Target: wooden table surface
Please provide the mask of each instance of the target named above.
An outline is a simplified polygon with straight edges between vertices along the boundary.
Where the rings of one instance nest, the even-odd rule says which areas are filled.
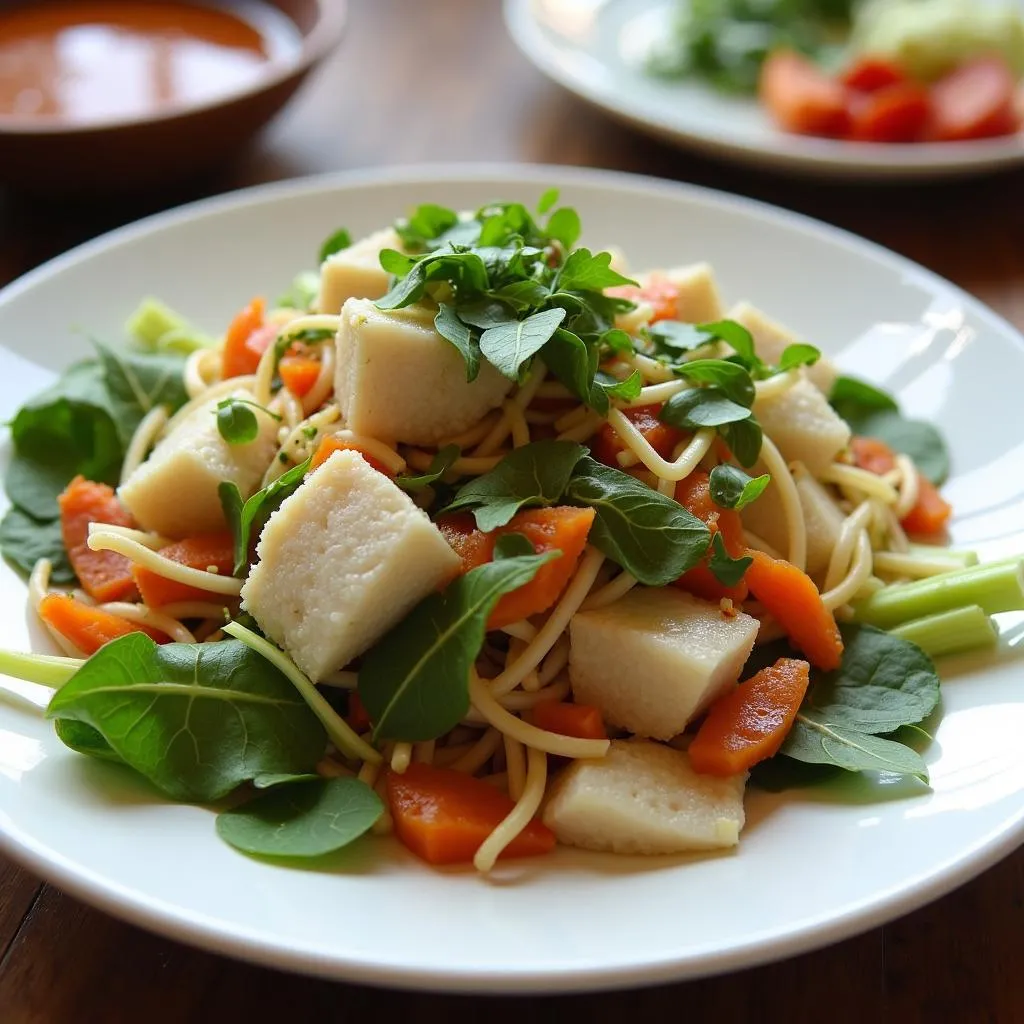
[[[319,171],[439,161],[527,161],[603,167],[692,181],[763,199],[859,232],[954,280],[1024,328],[1024,171],[960,183],[868,187],[774,177],[677,152],[621,127],[545,81],[517,52],[504,33],[497,0],[353,0],[349,35],[335,58],[244,159],[212,180],[160,196],[65,207],[28,201],[0,190],[0,285],[74,244],[149,212],[223,190]],[[140,931],[81,904],[0,858],[0,1023],[97,1024],[254,1020],[398,1020],[414,1013],[422,1024],[472,1017],[494,1022],[585,1018],[595,1022],[689,1018],[717,1022],[944,1022],[1024,1022],[1024,981],[1019,964],[1024,934],[1024,853],[1015,854],[957,892],[901,920],[825,950],[763,968],[694,983],[617,994],[510,1000],[394,993],[291,976],[209,955]]]

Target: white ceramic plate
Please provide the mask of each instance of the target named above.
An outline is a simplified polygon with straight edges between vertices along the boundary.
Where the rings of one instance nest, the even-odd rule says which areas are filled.
[[[1024,161],[1024,134],[998,139],[953,143],[907,144],[876,144],[801,137],[777,130],[755,99],[721,94],[699,81],[665,81],[645,74],[642,67],[651,42],[665,34],[675,0],[505,0],[505,19],[515,43],[538,68],[561,85],[622,120],[669,141],[747,163],[829,176],[884,178],[966,175],[995,169]]]
[[[0,847],[38,873],[109,912],[184,941],[273,965],[352,980],[452,990],[525,991],[587,989],[676,979],[740,967],[820,946],[892,918],[960,884],[1018,845],[1024,819],[1024,694],[1011,653],[1000,658],[946,663],[943,719],[928,753],[933,790],[895,782],[870,789],[854,780],[835,788],[748,796],[749,823],[735,854],[700,858],[619,858],[570,851],[501,868],[490,881],[464,871],[431,871],[390,840],[362,842],[327,872],[269,865],[242,856],[217,839],[210,810],[162,802],[124,770],[64,750],[32,704],[0,700]],[[1009,326],[964,293],[908,262],[840,231],[751,202],[652,180],[555,168],[462,168],[339,177],[273,186],[198,204],[126,228],[62,257],[0,293],[0,417],[6,421],[24,399],[87,349],[82,331],[113,340],[140,296],[153,293],[215,331],[254,293],[274,294],[312,259],[323,236],[340,224],[367,233],[424,200],[469,207],[500,197],[532,202],[552,183],[579,209],[591,245],[620,244],[639,266],[712,260],[728,300],[746,296],[840,358],[842,365],[897,390],[909,412],[941,422],[949,434],[957,472],[946,490],[958,512],[953,535],[991,557],[1024,549],[1024,430],[1020,416],[1019,381],[1024,378],[1024,342]],[[24,583],[0,565],[0,646],[20,649],[43,642],[25,607]],[[1024,642],[1011,626],[1004,644]]]

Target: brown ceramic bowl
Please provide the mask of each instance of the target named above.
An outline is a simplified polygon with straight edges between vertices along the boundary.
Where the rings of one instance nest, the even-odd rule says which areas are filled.
[[[310,73],[337,47],[346,23],[346,0],[266,0],[285,14],[299,28],[303,41],[301,50],[292,61],[271,66],[249,89],[215,101],[143,119],[129,119],[93,126],[78,127],[64,123],[0,123],[0,184],[25,189],[33,193],[62,197],[153,189],[198,175],[232,158],[291,99]],[[0,0],[0,8],[17,5],[25,0]]]

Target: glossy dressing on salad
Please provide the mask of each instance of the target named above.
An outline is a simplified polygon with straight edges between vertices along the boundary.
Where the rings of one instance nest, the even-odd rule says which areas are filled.
[[[177,2],[134,2],[130,0],[64,0],[54,3],[34,3],[0,11],[0,120],[60,122],[77,125],[156,115],[221,98],[249,85],[300,46],[299,32],[288,20],[261,4],[232,5],[232,9]]]

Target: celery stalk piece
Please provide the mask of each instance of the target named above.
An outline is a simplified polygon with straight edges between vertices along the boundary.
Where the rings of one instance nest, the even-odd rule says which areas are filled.
[[[855,620],[888,629],[905,622],[977,604],[987,615],[1024,609],[1024,563],[1018,558],[970,567],[882,589],[854,605]]]
[[[929,544],[911,543],[909,547],[908,554],[934,561],[947,561],[951,563],[951,568],[956,566],[969,567],[978,565],[979,560],[976,552],[969,550],[957,550]]]
[[[997,631],[992,621],[979,605],[972,605],[906,622],[890,630],[891,634],[916,644],[932,657],[936,657],[981,648],[994,646],[998,637]]]
[[[151,351],[166,351],[188,354],[198,349],[211,346],[215,340],[198,331],[182,317],[156,299],[146,298],[127,322],[126,329],[139,347]]]
[[[84,664],[84,660],[57,656],[31,654],[0,650],[0,674],[55,689],[62,687],[75,673]]]

